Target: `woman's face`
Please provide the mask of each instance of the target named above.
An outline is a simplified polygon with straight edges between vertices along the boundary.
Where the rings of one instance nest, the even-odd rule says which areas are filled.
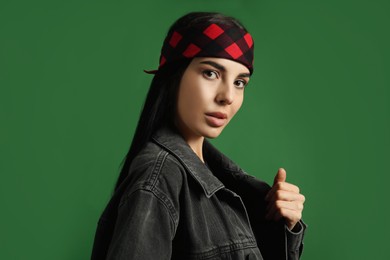
[[[193,59],[182,76],[178,92],[177,108],[177,112],[175,120],[176,125],[181,133],[187,141],[196,139],[203,137],[214,138],[218,136],[240,108],[242,104],[244,95],[244,89],[249,80],[250,73],[247,67],[237,62],[228,59],[203,57]]]

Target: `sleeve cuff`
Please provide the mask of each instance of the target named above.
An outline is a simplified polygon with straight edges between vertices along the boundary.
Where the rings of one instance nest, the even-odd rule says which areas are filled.
[[[307,226],[301,219],[292,230],[289,230],[287,226],[285,226],[286,237],[287,241],[287,245],[288,251],[297,251],[301,249],[303,243],[303,239],[305,231],[307,227]]]

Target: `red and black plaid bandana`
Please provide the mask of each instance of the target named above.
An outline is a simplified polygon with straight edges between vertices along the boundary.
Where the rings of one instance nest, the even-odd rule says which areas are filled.
[[[221,24],[209,23],[191,27],[183,30],[178,30],[167,36],[162,47],[159,65],[159,69],[161,68],[166,64],[184,59],[190,59],[196,57],[213,57],[230,59],[240,63],[247,67],[252,75],[253,69],[253,63],[254,45],[253,40],[250,34],[236,26],[229,26]],[[155,74],[157,70],[152,71],[145,71],[146,73]]]

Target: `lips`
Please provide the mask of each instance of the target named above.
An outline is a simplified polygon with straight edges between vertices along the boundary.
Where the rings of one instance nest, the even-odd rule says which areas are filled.
[[[214,112],[210,113],[206,113],[206,115],[214,117],[221,119],[226,119],[227,117],[228,116],[224,113],[218,112]]]
[[[210,113],[206,113],[206,120],[209,125],[213,127],[220,127],[224,125],[227,119],[227,115],[225,113],[217,112],[212,112]]]

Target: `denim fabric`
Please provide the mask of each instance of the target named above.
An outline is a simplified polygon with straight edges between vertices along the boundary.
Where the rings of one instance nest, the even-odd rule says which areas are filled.
[[[203,154],[206,164],[201,161],[179,134],[167,128],[163,128],[156,133],[152,139],[134,160],[126,179],[112,197],[99,220],[91,259],[241,259],[299,259],[302,251],[304,230],[306,226],[303,222],[299,222],[300,228],[298,233],[290,232],[283,223],[268,222],[264,218],[266,205],[264,199],[271,186],[247,174],[229,159],[212,146],[209,142],[205,141]]]

